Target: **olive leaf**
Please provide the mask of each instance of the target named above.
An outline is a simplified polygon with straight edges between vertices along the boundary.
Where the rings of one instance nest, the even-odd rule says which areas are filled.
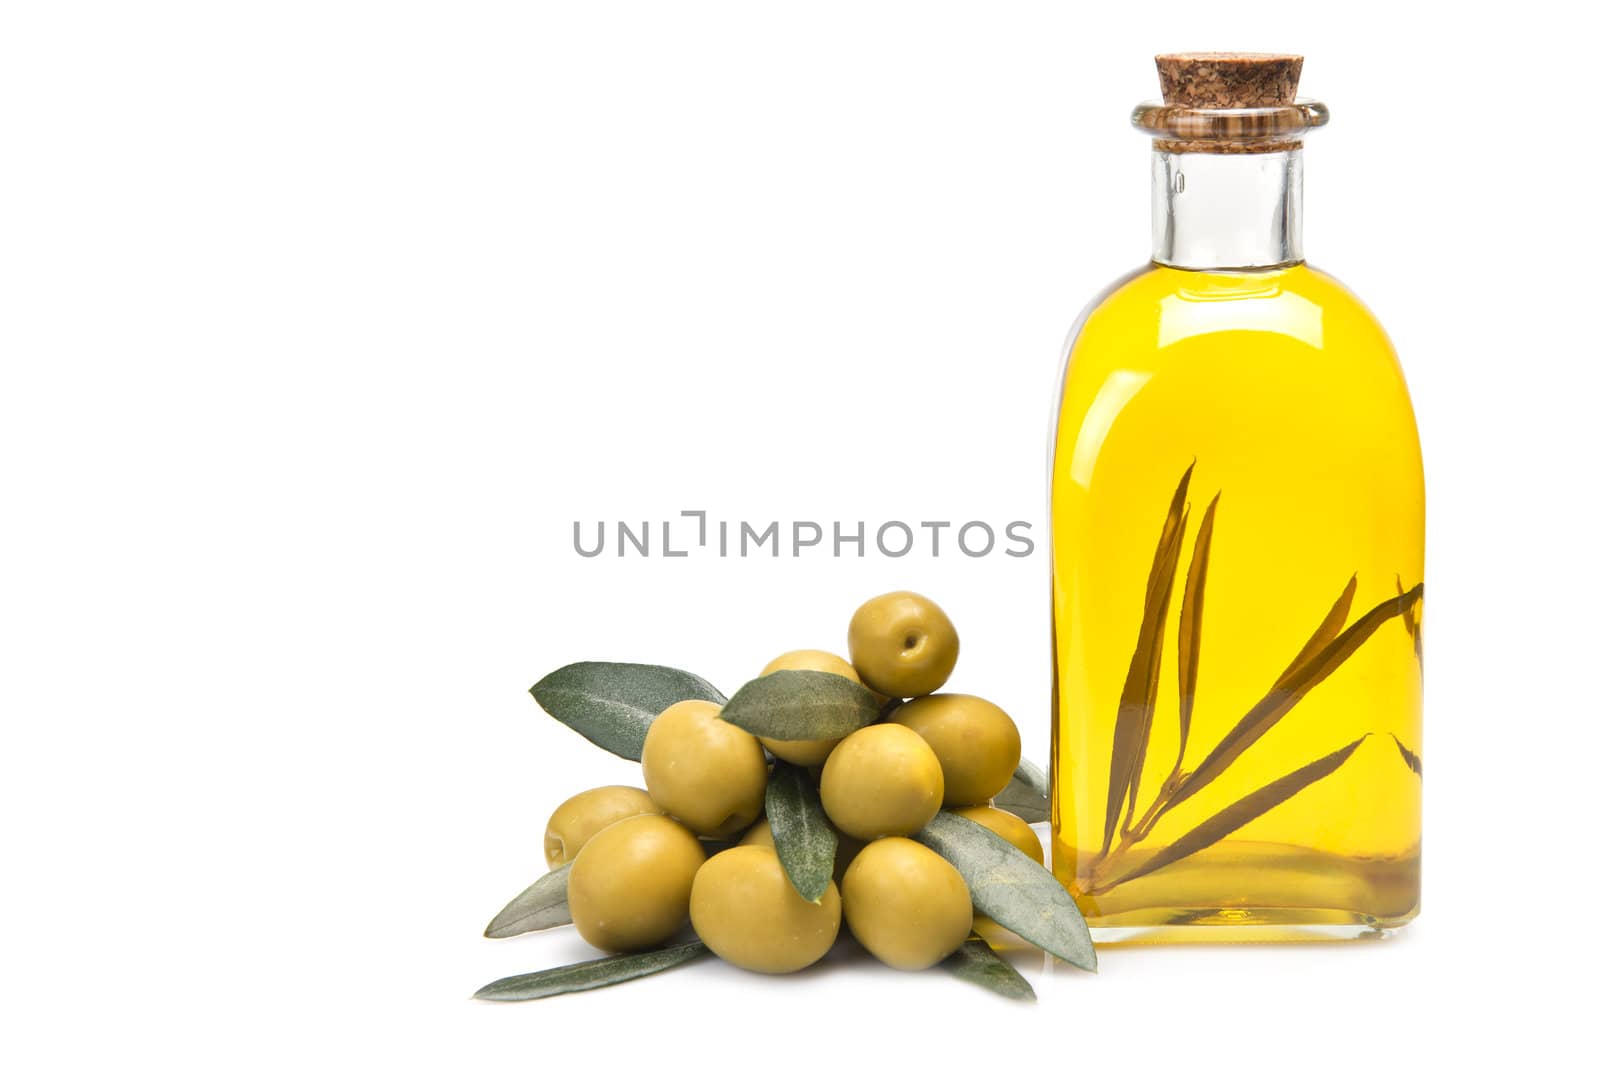
[[[1097,966],[1095,950],[1086,923],[1070,895],[1049,871],[998,835],[972,821],[948,812],[941,812],[914,838],[950,862],[967,882],[974,908],[1033,945],[1085,970],[1094,971]]]
[[[870,690],[849,678],[831,673],[811,670],[781,670],[747,682],[725,704],[720,717],[760,737],[784,741],[818,741],[836,739],[875,722],[880,714],[879,703]]]
[[[1166,618],[1181,542],[1181,531],[1187,515],[1186,496],[1194,466],[1192,462],[1178,482],[1158,541],[1149,575],[1140,629],[1122,691],[1114,729],[1102,854],[1109,850],[1125,805],[1131,811],[1130,787],[1135,783],[1153,716]]]
[[[1421,624],[1417,616],[1417,610],[1415,606],[1402,615],[1402,620],[1408,635],[1413,639],[1414,653],[1420,664],[1422,657],[1422,645]],[[1397,573],[1395,579],[1397,593],[1403,593],[1404,588],[1401,576]]]
[[[958,978],[1014,1000],[1036,1001],[1036,995],[1031,985],[1011,964],[1002,957],[981,937],[972,936],[942,962],[942,967]]]
[[[1175,538],[1178,523],[1187,506],[1187,493],[1197,461],[1193,459],[1180,478],[1170,502],[1168,511],[1164,519],[1162,531],[1158,541],[1158,547],[1169,545]],[[1154,571],[1147,579],[1145,603],[1150,604],[1155,598],[1157,587]]]
[[[1424,594],[1421,583],[1405,593],[1380,603],[1301,663],[1287,672],[1265,697],[1254,706],[1180,784],[1167,807],[1169,811],[1211,782],[1295,706],[1318,684],[1329,676],[1355,652],[1387,621],[1407,611]]]
[[[1397,748],[1402,759],[1409,769],[1419,777],[1422,775],[1422,764],[1420,756],[1414,751],[1407,747],[1392,731],[1388,733]]]
[[[838,839],[826,817],[816,790],[804,769],[779,761],[768,782],[765,798],[765,808],[777,855],[793,886],[804,899],[814,904],[820,902],[827,889],[832,875]]]
[[[567,892],[570,863],[547,872],[513,899],[491,920],[484,932],[485,937],[502,938],[559,926],[573,922],[567,903]]]
[[[721,704],[727,700],[714,686],[694,674],[668,667],[632,663],[582,662],[569,664],[545,676],[531,687],[530,693],[546,712],[605,750],[630,760],[639,761],[646,732],[657,714],[676,702],[695,699]]]
[[[1336,771],[1370,735],[1364,735],[1348,745],[1270,783],[1224,809],[1181,837],[1132,870],[1097,887],[1095,893],[1102,893],[1176,862],[1210,846],[1296,795],[1303,789]]]
[[[1189,736],[1197,684],[1204,597],[1216,511],[1220,498],[1220,491],[1211,501],[1204,514],[1197,533],[1186,578],[1178,635],[1179,683],[1179,741],[1175,769],[1181,767]]]
[[[1323,649],[1340,633],[1348,617],[1357,587],[1358,576],[1353,574],[1345,587],[1315,631],[1274,683],[1274,688],[1281,686],[1287,678]]]
[[[708,948],[698,940],[642,953],[608,957],[500,979],[481,988],[473,995],[476,999],[494,1001],[526,1001],[608,986],[658,973],[685,963],[705,954]]]
[[[1047,822],[1050,818],[1047,778],[1041,769],[1024,758],[1020,762],[1011,780],[994,798],[995,807],[1012,813],[1030,823]]]
[[[1123,831],[1127,832],[1132,824],[1155,715],[1157,684],[1162,658],[1162,634],[1165,630],[1182,542],[1189,518],[1189,510],[1185,508],[1179,521],[1176,534],[1169,551],[1168,563],[1164,567],[1159,591],[1162,601],[1156,608],[1155,623],[1157,634],[1150,663],[1147,694],[1149,698],[1140,705],[1141,714],[1137,724],[1127,792]]]

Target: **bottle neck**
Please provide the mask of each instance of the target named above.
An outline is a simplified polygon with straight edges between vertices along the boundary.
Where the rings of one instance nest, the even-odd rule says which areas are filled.
[[[1280,267],[1302,262],[1301,219],[1302,181],[1300,148],[1275,152],[1225,154],[1153,151],[1152,209],[1153,259],[1160,264],[1190,270],[1235,270]]]

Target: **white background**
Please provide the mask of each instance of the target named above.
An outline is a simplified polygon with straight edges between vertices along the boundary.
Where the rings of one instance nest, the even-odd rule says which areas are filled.
[[[1260,5],[934,3],[105,3],[6,4],[0,31],[0,473],[5,741],[0,747],[3,1050],[9,1063],[543,1063],[582,1049],[593,1061],[852,1063],[856,1055],[1059,1063],[1386,1063],[1458,1048],[1568,1061],[1588,1004],[1595,723],[1593,144],[1588,36],[1549,5],[1282,4]],[[1425,906],[1421,920],[1388,943],[1337,948],[1106,950],[1100,975],[1038,974],[1039,1005],[1019,1008],[935,974],[901,977],[856,958],[784,981],[743,975],[715,961],[624,988],[522,1006],[469,1002],[481,982],[585,955],[570,931],[487,943],[481,925],[543,867],[539,841],[549,808],[579,788],[638,775],[542,716],[524,691],[543,672],[584,657],[677,663],[732,688],[785,648],[842,647],[848,614],[866,595],[911,586],[943,602],[964,636],[955,685],[1010,708],[1036,761],[1049,755],[1046,558],[578,559],[572,521],[663,519],[689,507],[738,521],[1028,520],[1042,533],[1045,423],[1061,340],[1083,301],[1147,255],[1147,143],[1125,123],[1131,105],[1157,93],[1151,53],[1185,47],[1303,50],[1303,92],[1329,101],[1335,121],[1307,147],[1306,248],[1375,308],[1402,352],[1423,431],[1430,492]]]

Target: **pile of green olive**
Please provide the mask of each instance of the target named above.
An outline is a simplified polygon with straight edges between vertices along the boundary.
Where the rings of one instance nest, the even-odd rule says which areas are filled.
[[[708,701],[682,701],[661,711],[647,731],[641,761],[645,789],[612,785],[582,792],[557,807],[546,829],[545,852],[551,868],[571,862],[567,894],[573,923],[584,940],[609,953],[647,949],[671,939],[688,919],[696,935],[719,957],[752,972],[785,973],[805,968],[830,951],[843,925],[873,956],[893,967],[910,970],[931,967],[955,950],[975,929],[968,887],[952,864],[912,839],[943,807],[982,824],[1042,863],[1040,840],[1022,819],[991,804],[1018,767],[1022,747],[1016,725],[1000,707],[975,696],[937,692],[954,670],[960,643],[949,618],[932,600],[898,591],[870,599],[855,612],[848,629],[849,660],[813,649],[784,653],[762,671],[811,670],[842,675],[882,695],[887,712],[880,721],[830,741],[785,741],[758,737],[719,717],[720,706]],[[763,810],[770,768],[768,754],[811,770],[826,816],[839,837],[833,878],[816,904],[799,895],[780,863]]]

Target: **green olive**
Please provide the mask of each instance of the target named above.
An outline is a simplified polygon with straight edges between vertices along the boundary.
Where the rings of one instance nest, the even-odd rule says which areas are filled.
[[[937,812],[943,802],[944,782],[937,755],[916,732],[900,724],[880,723],[855,731],[840,742],[824,766],[820,791],[823,806],[831,822],[846,834],[865,841],[887,835],[908,835],[922,829]]]
[[[797,893],[771,847],[743,844],[720,853],[705,862],[694,879],[690,904],[691,921],[698,937],[719,957],[746,970],[779,975],[803,969],[822,957],[833,945],[840,927],[841,907],[839,891],[831,880],[818,904],[808,902]]]
[[[854,937],[875,957],[892,968],[918,970],[935,965],[961,945],[973,928],[973,915],[968,887],[956,869],[933,851],[906,838],[890,837],[867,844],[845,872],[842,895],[845,919]]]
[[[729,838],[750,825],[762,812],[768,772],[765,754],[755,736],[717,717],[721,707],[708,701],[688,700],[672,705],[659,714],[648,729],[641,758],[642,772],[651,800],[700,835],[716,838]]]
[[[606,786],[587,790],[573,796],[556,808],[547,825],[544,840],[545,855],[551,870],[572,861],[584,845],[595,833],[623,819],[640,814],[662,814],[662,810],[644,790],[626,786]]]
[[[601,830],[590,839],[572,863],[568,884],[568,906],[579,934],[592,945],[609,953],[644,949],[662,943],[681,927],[689,913],[690,893],[696,873],[706,858],[701,844],[687,828],[663,815],[647,814],[630,817]]]
[[[780,655],[765,666],[760,674],[765,676],[781,670],[806,670],[826,672],[842,676],[859,683],[860,678],[849,662],[833,654],[818,650],[797,650]],[[839,739],[823,741],[787,741],[761,737],[760,741],[773,755],[791,764],[809,767],[821,766],[836,745]]]
[[[1021,761],[1021,739],[1015,723],[1001,708],[981,698],[962,694],[937,694],[916,699],[897,708],[888,719],[916,731],[933,749],[939,760],[945,780],[945,805],[950,806],[974,805],[989,800],[1006,786]]]
[[[959,638],[947,615],[933,601],[912,592],[893,592],[875,597],[859,607],[850,621],[848,635],[849,656],[864,685],[887,696],[910,698],[931,694],[944,684],[954,669],[959,651]]]
[[[840,879],[848,865],[860,851],[865,843],[838,832],[835,827],[837,842],[834,864],[834,877],[836,881]],[[755,845],[775,849],[775,844],[769,822],[764,818],[755,823],[737,843],[741,846]]]
[[[737,844],[741,846],[760,846],[775,849],[775,843],[769,821],[763,817],[755,823],[742,835]]]
[[[1024,820],[1010,812],[987,805],[956,808],[954,814],[971,820],[994,832],[1038,863],[1044,864],[1044,856],[1040,840],[1033,830]]]

